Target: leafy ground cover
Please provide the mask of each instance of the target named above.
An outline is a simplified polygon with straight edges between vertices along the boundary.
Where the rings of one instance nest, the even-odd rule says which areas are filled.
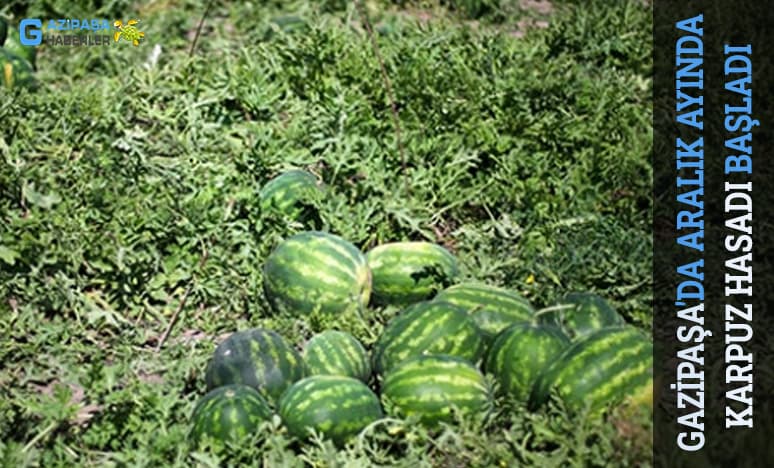
[[[389,100],[377,60],[356,8],[349,2],[214,2],[192,57],[188,54],[205,2],[168,0],[120,2],[9,2],[0,13],[16,21],[26,16],[139,18],[148,40],[138,47],[42,47],[37,57],[38,92],[0,90],[0,464],[11,466],[122,466],[217,465],[225,460],[211,453],[189,450],[185,442],[190,412],[204,389],[204,369],[216,343],[227,333],[254,326],[273,328],[297,344],[331,323],[271,318],[261,287],[263,261],[280,238],[309,227],[260,213],[256,193],[271,177],[290,167],[307,168],[321,177],[330,190],[313,225],[339,234],[364,250],[387,241],[427,240],[444,244],[460,258],[463,278],[474,278],[517,290],[540,308],[572,290],[594,291],[609,299],[630,323],[649,330],[651,301],[651,10],[640,2],[468,2],[473,5],[368,3],[367,7],[399,111],[403,152],[398,149]],[[460,422],[432,433],[387,419],[341,450],[324,441],[299,446],[274,421],[255,441],[223,455],[228,463],[331,466],[397,465],[402,466],[618,466],[650,464],[650,417],[615,414],[605,419],[572,415],[556,407],[535,414],[503,401],[498,412],[482,420]],[[372,308],[363,322],[339,323],[371,345],[395,308]]]

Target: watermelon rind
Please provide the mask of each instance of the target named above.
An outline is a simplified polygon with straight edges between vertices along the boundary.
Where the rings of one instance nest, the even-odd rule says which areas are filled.
[[[539,323],[560,327],[571,339],[579,338],[599,329],[626,325],[623,317],[604,299],[600,296],[592,293],[580,292],[574,292],[568,294],[555,304],[549,307],[542,309],[536,313]]]
[[[499,333],[506,328],[517,323],[529,323],[533,321],[535,310],[528,300],[516,293],[500,287],[485,284],[473,283],[463,283],[449,287],[437,294],[434,299],[451,303],[462,308],[471,315],[482,332],[485,338],[489,343]]]
[[[244,385],[229,385],[214,389],[202,397],[196,404],[191,416],[190,440],[196,444],[208,439],[217,445],[244,440],[254,434],[258,429],[261,423],[270,419],[272,414],[270,406],[260,393],[251,387]]]
[[[26,46],[21,44],[19,30],[10,24],[7,29],[7,35],[6,40],[2,46],[5,51],[22,59],[28,65],[33,71],[36,67],[37,47],[33,46]]]
[[[378,373],[383,373],[404,360],[418,355],[435,354],[445,354],[460,357],[476,365],[485,352],[485,343],[480,331],[475,322],[464,310],[452,304],[440,301],[423,301],[410,306],[390,321],[384,329],[373,348],[373,368]]]
[[[206,369],[206,382],[208,390],[231,384],[243,384],[254,388],[261,393],[271,402],[275,402],[288,387],[308,374],[302,356],[278,334],[270,330],[255,328],[234,333],[218,345]]]
[[[278,314],[285,314],[297,317],[320,313],[324,315],[336,315],[361,311],[368,303],[371,292],[371,274],[363,254],[351,243],[336,235],[319,231],[307,231],[292,236],[281,242],[269,256],[264,266],[264,292],[273,311]]]
[[[361,343],[353,336],[345,332],[334,330],[326,330],[310,338],[304,347],[303,356],[310,375],[338,375],[352,377],[367,383],[371,375],[371,366],[368,353]]]
[[[289,433],[300,439],[307,439],[314,430],[338,445],[345,444],[348,439],[362,431],[366,427],[383,416],[381,405],[378,397],[369,387],[359,380],[350,377],[329,375],[314,375],[306,378],[296,383],[283,394],[279,406],[279,414]]]
[[[593,412],[601,411],[608,405],[619,403],[628,397],[636,394],[653,379],[653,346],[651,341],[638,330],[630,326],[604,328],[586,335],[575,341],[567,348],[546,368],[536,382],[531,393],[529,407],[534,410],[547,402],[553,393],[571,409],[578,410],[588,408]]]
[[[321,200],[324,193],[322,186],[314,175],[308,171],[293,169],[282,173],[265,184],[258,193],[261,209],[265,212],[275,211],[292,218],[301,220],[308,209],[315,209]]]
[[[373,303],[377,305],[388,305],[403,306],[431,298],[437,293],[455,282],[459,274],[457,259],[446,249],[435,243],[419,242],[396,242],[380,245],[367,252],[366,257],[373,276]]]
[[[0,48],[0,86],[9,89],[20,88],[35,89],[37,86],[33,73],[33,69],[27,61],[12,52]]]
[[[491,389],[484,375],[474,366],[465,360],[454,356],[442,355],[415,356],[400,363],[386,373],[381,390],[384,405],[396,416],[415,418],[424,424],[431,426],[441,422],[453,422],[455,411],[465,414],[485,414],[493,408],[493,398]]]
[[[499,383],[502,394],[506,395],[521,403],[526,403],[529,398],[533,385],[545,367],[549,364],[569,346],[570,340],[558,328],[528,324],[515,324],[504,330],[496,337],[486,357],[485,368],[486,372],[494,376]]]

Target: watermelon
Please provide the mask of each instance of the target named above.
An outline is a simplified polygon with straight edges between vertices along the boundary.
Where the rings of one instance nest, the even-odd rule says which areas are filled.
[[[11,54],[20,58],[29,65],[30,68],[34,70],[36,66],[37,47],[33,46],[25,46],[20,43],[20,33],[14,26],[8,26],[6,40],[2,47]]]
[[[253,388],[243,385],[229,385],[214,389],[208,393],[197,402],[191,417],[191,428],[189,436],[194,443],[198,443],[208,438],[217,443],[237,442],[243,440],[256,432],[261,422],[269,420],[272,412],[266,400]]]
[[[428,354],[445,354],[459,357],[467,360],[474,364],[482,357],[485,347],[483,338],[473,319],[462,309],[452,304],[439,301],[423,301],[410,306],[388,323],[374,346],[373,355],[374,369],[379,373],[383,373],[402,361],[413,356]]]
[[[231,384],[245,384],[258,390],[272,402],[276,401],[291,384],[306,376],[307,371],[301,355],[278,334],[270,330],[256,328],[234,333],[218,345],[206,371],[206,381],[208,390]]]
[[[450,422],[454,419],[453,408],[463,413],[479,413],[491,409],[493,400],[490,389],[484,377],[479,370],[467,361],[457,357],[445,355],[415,356],[397,365],[386,374],[382,388],[382,396],[385,407],[396,416],[417,417],[419,421],[431,426],[443,421]]]
[[[580,293],[576,292],[568,294],[555,305],[541,310],[536,315],[540,323],[558,326],[572,339],[585,335],[598,329],[614,326],[621,326],[625,324],[623,318],[601,297],[592,293]]]
[[[533,319],[534,309],[528,301],[518,294],[502,288],[483,284],[463,283],[448,288],[438,294],[434,299],[451,303],[464,309],[472,316],[488,343],[501,331],[511,325],[518,323],[530,323]]]
[[[302,170],[290,170],[279,175],[268,182],[259,192],[259,200],[262,211],[269,211],[275,210],[291,218],[300,219],[310,210],[314,210],[322,198],[324,192],[321,185],[312,173]]]
[[[303,356],[309,371],[310,375],[338,375],[352,377],[367,383],[371,373],[371,367],[368,354],[360,342],[350,334],[335,330],[327,330],[310,338],[305,347]]]
[[[0,82],[5,88],[10,89],[23,87],[33,89],[37,86],[33,76],[33,70],[27,61],[13,53],[0,48]]]
[[[352,311],[359,311],[368,304],[371,291],[371,274],[363,255],[354,245],[335,235],[317,231],[308,231],[292,236],[281,243],[269,256],[264,267],[264,290],[269,303],[276,314],[285,313],[295,316],[309,315],[314,312],[336,315]]]
[[[570,341],[559,329],[552,327],[539,326],[530,324],[515,324],[502,331],[495,339],[487,355],[485,366],[486,372],[494,376],[500,384],[502,392],[520,402],[527,403],[533,385],[545,366],[549,364],[569,345]]]
[[[306,378],[296,383],[285,392],[280,401],[279,413],[290,434],[300,439],[306,439],[313,429],[340,446],[371,423],[383,416],[379,398],[361,381],[350,377],[327,375],[314,375]]]
[[[630,394],[625,400],[625,404],[633,408],[638,408],[643,407],[648,408],[652,411],[653,407],[654,393],[654,382],[652,378],[648,383]]]
[[[429,242],[396,242],[378,246],[369,251],[366,256],[373,275],[373,299],[376,304],[385,305],[389,304],[401,306],[428,299],[453,283],[458,275],[457,259],[447,250],[440,246]]]
[[[648,338],[635,328],[627,326],[599,329],[576,340],[567,348],[545,369],[534,386],[530,399],[530,408],[536,409],[548,400],[553,391],[572,409],[581,409],[588,404],[592,412],[597,412],[609,404],[614,404],[640,392],[642,388],[651,384],[653,373],[652,344]]]

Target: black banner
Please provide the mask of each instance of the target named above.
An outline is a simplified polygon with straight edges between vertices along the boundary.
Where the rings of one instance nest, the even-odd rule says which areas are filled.
[[[774,408],[770,399],[774,390],[774,336],[772,263],[774,192],[772,142],[774,73],[771,47],[774,42],[774,4],[760,1],[693,2],[655,1],[654,10],[654,356],[655,389],[654,466],[677,467],[726,466],[755,467],[774,466]]]

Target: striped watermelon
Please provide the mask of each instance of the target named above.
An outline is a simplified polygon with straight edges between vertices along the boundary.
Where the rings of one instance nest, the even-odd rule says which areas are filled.
[[[652,382],[653,373],[652,364],[652,343],[643,334],[633,327],[626,326],[601,329],[584,336],[577,340],[546,368],[534,386],[530,400],[530,407],[534,410],[548,400],[552,391],[557,392],[559,397],[571,408],[580,409],[588,404],[593,412],[603,409],[607,404],[618,403],[628,397],[634,395]]]
[[[317,375],[301,380],[288,389],[280,400],[279,413],[285,425],[293,436],[303,439],[310,435],[311,428],[340,445],[383,415],[379,399],[361,380],[343,376]]]
[[[15,54],[4,49],[0,48],[0,87],[4,87],[8,89],[19,88],[24,87],[30,89],[36,89],[37,85],[33,75],[33,69],[27,61]]]
[[[582,336],[601,328],[625,325],[624,320],[604,299],[597,295],[590,293],[576,293],[568,293],[564,298],[555,305],[541,310],[536,314],[540,323],[548,324],[561,327],[564,332],[572,339]]]
[[[628,396],[625,401],[625,404],[633,408],[647,407],[645,408],[653,409],[654,392],[654,381],[652,378],[648,383]]]
[[[509,395],[519,402],[527,402],[533,385],[545,366],[551,363],[569,344],[570,340],[557,328],[540,326],[528,324],[515,324],[501,332],[494,341],[488,353],[485,365],[486,372],[496,377],[504,394]]]
[[[447,250],[440,246],[429,242],[396,242],[378,246],[368,252],[366,257],[373,274],[373,299],[376,304],[406,305],[430,298],[438,292],[453,283],[458,275],[457,259]]]
[[[243,384],[253,387],[273,402],[277,400],[285,389],[295,382],[306,376],[307,371],[301,355],[279,335],[273,331],[262,329],[252,329],[234,333],[218,345],[206,371],[206,381],[208,390],[231,384]]]
[[[197,402],[191,417],[192,424],[189,436],[194,443],[202,442],[206,439],[212,439],[215,443],[237,442],[246,438],[255,433],[261,422],[265,421],[270,419],[272,412],[266,400],[253,388],[243,385],[229,385],[214,389],[208,393]]]
[[[324,193],[321,185],[313,174],[303,170],[291,170],[281,174],[268,182],[259,192],[259,198],[261,209],[265,211],[275,210],[287,216],[298,219],[302,217],[309,209],[314,209],[321,199]]]
[[[534,309],[528,301],[518,294],[502,288],[483,284],[463,283],[448,288],[438,294],[434,299],[451,303],[465,309],[473,318],[487,341],[491,341],[497,334],[507,327],[516,323],[530,323],[533,319]]]
[[[36,69],[37,46],[26,46],[21,44],[19,30],[10,24],[7,29],[7,35],[6,40],[3,45],[4,50],[14,56],[18,57],[28,64],[31,70]]]
[[[460,357],[474,364],[482,357],[485,347],[484,341],[478,328],[472,318],[462,309],[452,304],[439,301],[424,301],[412,305],[389,322],[375,344],[373,352],[374,369],[379,373],[383,373],[407,358],[425,354],[446,354]]]
[[[306,345],[303,356],[309,370],[310,375],[338,375],[352,377],[367,382],[371,374],[371,367],[368,354],[360,342],[350,334],[334,330],[327,330],[312,337]]]
[[[352,244],[338,236],[318,231],[308,231],[292,236],[281,243],[269,256],[264,267],[264,291],[275,313],[286,313],[297,316],[310,314],[316,311],[326,314],[340,314],[350,311],[358,311],[367,305],[371,291],[371,273],[361,252]]]
[[[386,408],[406,417],[416,417],[425,424],[432,425],[442,421],[451,422],[453,418],[453,407],[464,413],[477,413],[489,410],[493,401],[490,389],[482,373],[468,362],[460,358],[446,355],[415,356],[397,365],[386,374],[382,388],[382,397]]]

